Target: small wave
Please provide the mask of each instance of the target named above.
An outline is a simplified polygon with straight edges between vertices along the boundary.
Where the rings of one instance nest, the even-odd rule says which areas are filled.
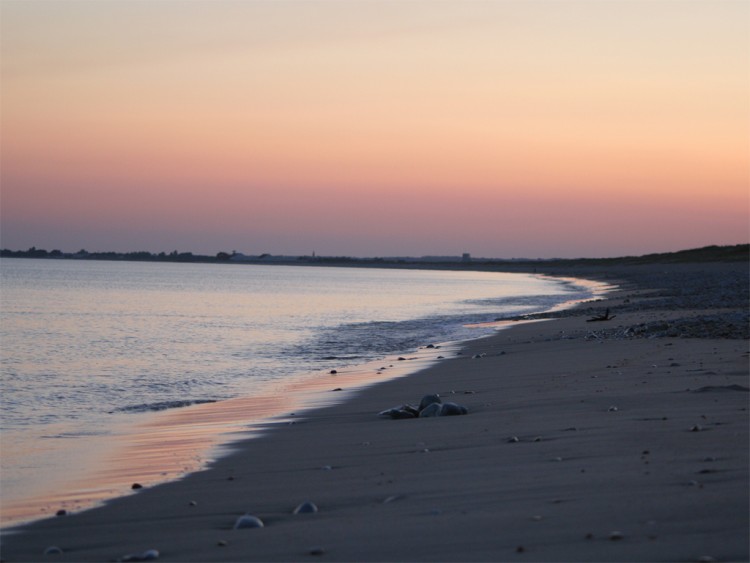
[[[360,355],[347,355],[343,356],[326,356],[319,359],[323,361],[328,361],[335,360],[344,361],[359,360],[365,358],[364,356]]]
[[[310,338],[291,347],[288,355],[298,358],[317,358],[321,370],[328,361],[331,367],[337,367],[333,362],[344,364],[359,363],[393,354],[404,354],[432,342],[444,342],[466,340],[493,333],[495,329],[494,323],[548,310],[572,299],[590,297],[589,293],[571,284],[570,289],[564,293],[533,295],[517,295],[478,299],[469,299],[462,301],[466,307],[453,314],[435,315],[397,321],[387,320],[377,320],[342,324],[322,330]]]
[[[102,436],[110,434],[109,431],[104,430],[102,431],[88,431],[68,432],[64,432],[57,434],[42,435],[40,438],[45,439],[53,439],[82,438]]]
[[[135,412],[158,411],[185,407],[193,405],[216,402],[216,400],[204,400],[199,399],[195,400],[176,400],[125,406],[116,409],[111,412]]]

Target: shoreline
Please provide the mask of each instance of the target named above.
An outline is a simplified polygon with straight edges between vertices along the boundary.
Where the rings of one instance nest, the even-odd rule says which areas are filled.
[[[605,323],[585,324],[589,306],[567,311],[552,323],[527,323],[465,344],[465,352],[412,375],[370,386],[345,402],[307,412],[293,425],[280,426],[258,438],[237,443],[232,453],[214,462],[208,470],[110,502],[100,508],[31,524],[3,538],[3,560],[38,560],[47,546],[60,546],[60,561],[111,560],[149,549],[159,549],[161,559],[177,561],[305,560],[313,553],[323,560],[696,560],[706,555],[718,560],[747,560],[747,393],[731,386],[747,389],[747,340],[624,337],[609,329],[694,316],[686,307],[638,309],[649,298],[647,284],[622,288],[606,300],[618,319]],[[381,420],[375,413],[432,392],[470,407],[468,416],[410,420]],[[231,530],[234,520],[248,510],[265,521],[263,530]],[[320,506],[319,514],[291,516],[294,507],[307,499]],[[723,276],[721,268],[704,264],[699,267]],[[674,275],[685,275],[672,265],[665,265]]]
[[[105,447],[109,453],[98,457],[98,468],[79,478],[59,481],[55,488],[3,503],[0,536],[12,533],[13,529],[31,524],[54,515],[57,510],[65,510],[69,513],[94,509],[118,498],[134,494],[130,486],[135,483],[147,488],[183,479],[189,474],[210,469],[211,464],[225,456],[238,444],[270,432],[278,425],[289,424],[308,411],[336,405],[372,385],[407,376],[438,361],[423,348],[409,355],[406,362],[398,362],[396,354],[380,360],[339,368],[334,376],[327,372],[305,372],[269,384],[263,391],[250,396],[243,396],[150,413],[142,413],[143,419],[127,425],[127,429],[110,436],[98,438],[100,447]],[[445,343],[443,350],[458,349],[459,343]],[[103,444],[113,438],[118,444]]]
[[[56,488],[2,503],[3,521],[0,527],[0,538],[15,530],[53,516],[59,509],[71,514],[100,507],[119,498],[134,494],[130,484],[137,483],[147,488],[181,480],[195,472],[205,471],[247,440],[255,439],[274,430],[278,426],[303,420],[307,412],[330,407],[355,398],[369,387],[417,373],[439,361],[435,357],[438,351],[455,355],[468,340],[436,345],[434,351],[421,348],[399,362],[397,354],[380,360],[339,368],[334,376],[327,372],[300,373],[273,386],[267,392],[153,413],[145,413],[145,419],[129,425],[125,432],[113,437],[122,443],[108,447],[109,453],[98,459],[100,467],[81,478],[59,481]],[[495,321],[485,326],[516,325],[516,321]],[[169,459],[169,454],[178,456],[174,461]],[[494,335],[484,335],[475,339],[487,338]]]
[[[60,509],[72,512],[93,506],[104,500],[132,493],[131,484],[138,483],[147,486],[183,477],[187,473],[198,470],[212,458],[216,444],[233,440],[253,424],[301,408],[298,404],[284,404],[288,386],[297,387],[296,380],[314,378],[327,379],[328,370],[335,367],[339,372],[338,379],[344,379],[347,371],[369,369],[369,373],[361,374],[366,383],[378,381],[394,372],[393,365],[381,373],[379,360],[373,366],[342,367],[353,361],[366,363],[368,351],[356,360],[346,357],[336,359],[343,351],[330,344],[301,357],[296,371],[274,381],[261,382],[250,389],[251,395],[240,394],[231,400],[223,399],[220,404],[147,412],[129,413],[130,408],[112,410],[102,424],[93,423],[70,428],[64,426],[40,425],[38,430],[14,435],[11,429],[3,439],[3,470],[2,528],[46,517]],[[412,352],[418,344],[426,344],[437,334],[450,341],[479,336],[489,330],[462,330],[461,335],[449,334],[433,323],[424,323],[419,338],[410,337],[411,344],[400,353]],[[591,294],[584,289],[553,282],[558,287],[563,299],[571,299],[570,290],[576,290],[576,295]],[[503,273],[482,275],[493,283],[504,283]],[[150,398],[137,396],[127,404],[140,406]],[[384,342],[397,342],[396,334],[391,330]],[[323,400],[328,399],[330,389],[323,387]],[[397,364],[395,355],[392,362],[403,371],[407,366]],[[31,468],[26,474],[16,469],[24,466]],[[33,454],[30,461],[22,456],[29,451]],[[537,276],[527,276],[532,286]],[[22,463],[13,463],[15,452]],[[409,364],[409,372],[420,368]],[[281,345],[277,352],[287,355]],[[484,319],[493,319],[484,310]],[[353,384],[339,382],[347,388]],[[175,405],[188,402],[175,400]],[[245,396],[254,398],[243,402]]]
[[[77,478],[73,472],[67,479],[53,473],[51,485],[19,498],[3,498],[0,533],[7,534],[10,529],[52,516],[60,509],[71,513],[91,509],[116,498],[133,494],[131,487],[135,482],[145,488],[180,479],[193,472],[205,470],[214,461],[232,449],[235,442],[259,435],[276,425],[291,422],[297,415],[322,406],[329,406],[344,401],[352,394],[387,380],[407,376],[436,362],[440,352],[423,346],[401,358],[396,355],[338,368],[334,378],[327,371],[302,372],[279,381],[269,382],[255,394],[150,413],[143,413],[140,420],[128,422],[122,414],[112,435],[95,438],[94,447],[79,448],[90,464]],[[558,282],[587,288],[593,296],[582,301],[595,300],[610,288],[601,283],[577,278],[558,278]],[[463,345],[464,341],[433,343],[445,353]],[[486,329],[516,324],[518,320],[487,323],[475,326]],[[568,301],[549,311],[575,306],[579,301]],[[488,337],[492,334],[485,334],[471,339]]]

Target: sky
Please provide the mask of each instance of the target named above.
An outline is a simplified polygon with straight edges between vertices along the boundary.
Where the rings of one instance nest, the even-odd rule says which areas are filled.
[[[671,251],[710,245],[747,243],[750,236],[750,3],[745,0],[98,0],[0,0],[0,247],[20,250],[34,246],[48,250],[220,252],[373,256],[471,255],[486,257],[604,257]]]

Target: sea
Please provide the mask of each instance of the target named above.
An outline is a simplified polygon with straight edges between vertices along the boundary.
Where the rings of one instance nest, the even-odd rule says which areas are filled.
[[[377,371],[359,369],[358,386],[383,380],[398,358],[421,350],[493,334],[504,319],[545,311],[596,297],[604,287],[584,280],[562,280],[536,275],[471,271],[270,265],[103,261],[3,258],[0,262],[0,407],[0,515],[5,526],[53,515],[62,506],[71,512],[124,493],[123,483],[143,475],[143,467],[127,471],[131,460],[149,464],[151,481],[168,480],[205,467],[218,450],[200,451],[237,438],[237,430],[247,423],[240,415],[233,426],[194,422],[216,419],[217,413],[253,411],[256,419],[283,418],[288,383],[357,371],[357,366],[384,363]],[[163,431],[170,424],[183,443],[191,433],[204,435],[180,460],[167,459],[163,450],[178,456],[162,433],[146,447],[141,437],[146,427]],[[229,408],[233,405],[272,405],[266,409]],[[161,451],[161,455],[139,455],[146,450]]]

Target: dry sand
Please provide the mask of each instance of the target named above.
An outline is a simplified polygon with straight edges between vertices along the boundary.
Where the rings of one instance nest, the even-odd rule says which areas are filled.
[[[747,323],[747,263],[599,271],[598,278],[630,280],[604,302],[586,306],[555,320],[523,324],[484,339],[471,342],[425,371],[370,387],[343,404],[308,412],[294,424],[277,425],[262,437],[239,443],[233,454],[180,481],[145,489],[96,509],[37,522],[3,538],[3,561],[113,561],[154,548],[164,561],[747,561],[749,556],[748,341],[737,334]],[[397,420],[377,418],[378,411],[434,393],[468,407],[468,416]],[[264,528],[232,530],[236,519],[247,512],[264,520]],[[739,320],[732,338],[707,338],[727,328],[715,319]],[[601,313],[606,306],[618,317],[608,322],[586,323],[590,311]],[[293,509],[306,500],[317,504],[319,513],[293,515]],[[700,338],[683,337],[708,323],[711,329]],[[704,299],[681,300],[695,284]],[[53,545],[63,553],[43,555]]]

